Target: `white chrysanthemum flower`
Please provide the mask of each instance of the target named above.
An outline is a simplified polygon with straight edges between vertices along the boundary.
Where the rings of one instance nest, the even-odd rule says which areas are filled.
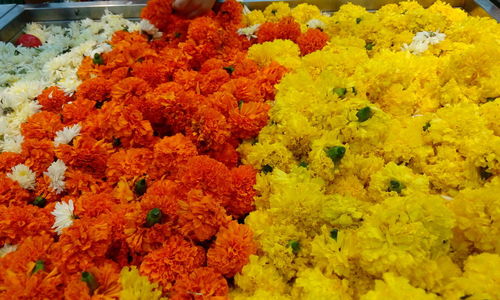
[[[64,178],[65,180],[65,173],[67,169],[67,167],[63,161],[58,159],[49,166],[48,170],[43,174],[49,177],[51,181],[49,186],[58,194],[64,191],[65,185]]]
[[[74,125],[65,127],[61,130],[56,132],[56,136],[54,140],[54,146],[57,147],[61,144],[68,144],[76,137],[80,134],[81,129],[81,125],[77,124]]]
[[[73,200],[69,200],[69,202],[67,203],[63,201],[56,203],[55,207],[51,214],[55,216],[55,221],[52,227],[59,235],[62,234],[63,229],[69,227],[73,224],[73,220],[75,219],[74,212],[74,207]]]
[[[157,27],[152,24],[147,20],[143,18],[139,24],[142,31],[153,37],[153,39],[157,39],[161,38],[162,34]]]
[[[22,152],[22,144],[25,138],[21,135],[16,135],[18,136],[10,137],[4,137],[4,140],[1,148],[3,152],[7,152],[20,153]]]
[[[445,195],[440,195],[444,200],[451,201],[454,199],[453,197]]]
[[[5,244],[4,246],[0,248],[0,258],[5,256],[9,253],[16,251],[18,246],[16,245]]]
[[[416,33],[413,39],[411,44],[403,44],[402,51],[408,51],[413,54],[418,55],[423,53],[428,50],[429,45],[433,45],[437,44],[441,42],[445,39],[446,35],[438,31],[434,32],[429,32],[425,31]]]
[[[326,26],[324,22],[318,19],[310,19],[306,24],[308,28],[318,29],[322,29],[323,30]]]
[[[260,27],[260,24],[257,24],[243,28],[238,29],[237,32],[240,35],[245,35],[248,39],[249,40],[252,38],[257,38],[256,33]]]
[[[32,190],[35,188],[36,182],[36,173],[32,171],[29,167],[23,164],[19,164],[11,168],[11,173],[7,173],[7,177],[19,183],[20,186],[26,189]]]

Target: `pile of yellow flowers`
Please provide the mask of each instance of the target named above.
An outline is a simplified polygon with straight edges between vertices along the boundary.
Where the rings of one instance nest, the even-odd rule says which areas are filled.
[[[426,10],[414,1],[387,5],[374,13],[367,12],[363,7],[347,4],[331,16],[323,15],[317,7],[304,3],[292,9],[286,3],[275,3],[261,11],[253,11],[245,16],[248,26],[291,16],[304,28],[311,27],[320,28],[330,36],[328,46],[301,58],[298,46],[289,40],[277,40],[253,46],[247,56],[264,65],[273,59],[292,70],[279,85],[269,124],[260,133],[257,140],[248,141],[239,148],[244,162],[262,170],[257,179],[256,210],[245,219],[254,232],[259,252],[235,279],[233,299],[499,299],[500,283],[500,121],[500,25],[492,19],[472,17],[439,1]],[[422,33],[430,40],[422,49]]]

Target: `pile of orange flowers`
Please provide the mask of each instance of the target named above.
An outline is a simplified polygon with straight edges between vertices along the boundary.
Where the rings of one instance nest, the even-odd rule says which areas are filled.
[[[0,246],[16,245],[17,249],[0,260],[0,297],[6,299],[30,298],[59,299],[117,298],[120,292],[119,274],[122,267],[134,265],[152,282],[159,283],[165,295],[179,299],[190,299],[192,295],[227,296],[228,280],[241,270],[256,249],[250,229],[237,221],[253,210],[254,186],[257,170],[240,164],[236,148],[242,140],[254,138],[268,120],[269,101],[274,99],[274,86],[288,70],[276,63],[260,66],[246,58],[246,51],[252,42],[235,32],[242,20],[241,5],[228,0],[215,13],[192,20],[184,20],[172,14],[170,1],[153,0],[143,12],[143,16],[163,31],[163,37],[156,40],[146,34],[122,31],[116,33],[111,41],[112,52],[85,58],[77,74],[83,81],[74,95],[68,96],[56,87],[47,88],[37,99],[44,108],[22,125],[23,144],[21,153],[0,152]],[[54,212],[61,203],[75,205],[59,235],[54,229]],[[51,165],[62,160],[64,167],[58,190],[50,173]],[[21,164],[29,168],[35,177],[32,185],[14,179],[29,177],[30,172],[13,170]],[[56,142],[65,130],[74,129],[77,123],[80,129],[66,142]]]

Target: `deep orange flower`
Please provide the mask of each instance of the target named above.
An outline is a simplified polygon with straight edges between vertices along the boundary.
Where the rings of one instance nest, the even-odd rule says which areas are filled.
[[[5,280],[0,283],[0,289],[2,292],[0,296],[3,299],[63,299],[63,291],[61,288],[64,284],[64,277],[55,269],[50,272],[39,271],[35,274],[31,275],[31,271],[24,273],[16,273],[10,270],[6,271]]]
[[[75,214],[80,217],[91,217],[89,218],[97,217],[100,215],[112,212],[113,209],[119,202],[111,193],[103,192],[101,193],[85,193],[81,196],[74,202],[75,208]]]
[[[82,80],[87,80],[98,76],[102,74],[101,68],[97,65],[94,64],[92,58],[87,56],[83,58],[82,62],[77,72],[78,77]]]
[[[211,107],[217,110],[223,114],[226,118],[229,116],[229,112],[234,109],[237,108],[238,104],[238,100],[230,93],[224,92],[217,92],[212,94],[207,97],[207,101]]]
[[[25,139],[46,139],[53,140],[57,131],[61,130],[64,126],[61,122],[61,118],[57,114],[47,111],[43,111],[30,116],[27,121],[21,125],[21,132]]]
[[[17,244],[29,236],[34,236],[46,233],[52,234],[51,227],[53,223],[53,218],[47,209],[41,209],[38,207],[30,205],[20,206],[13,206],[7,207],[0,204],[0,214],[3,218],[0,218],[0,244],[3,245],[7,243],[12,244]]]
[[[31,168],[35,172],[39,175],[42,175],[52,163],[54,160],[54,148],[53,141],[49,140],[39,140],[31,138],[23,140],[21,156],[25,159],[24,164]]]
[[[300,35],[297,39],[297,44],[299,45],[302,55],[305,55],[321,49],[328,43],[329,37],[327,34],[318,29],[314,29],[310,28],[304,33]]]
[[[77,90],[75,94],[77,99],[85,99],[90,100],[96,102],[102,102],[109,99],[111,96],[111,86],[112,82],[100,77],[90,79],[86,80],[79,85]]]
[[[198,110],[198,112],[192,116],[191,126],[187,128],[187,132],[186,135],[191,138],[201,152],[214,148],[216,148],[224,144],[230,135],[230,128],[223,114],[216,110],[208,107],[205,107]]]
[[[134,77],[140,78],[144,80],[153,87],[166,82],[171,78],[173,71],[167,65],[166,60],[159,59],[157,60],[147,60],[140,62],[136,62],[132,67],[132,73]]]
[[[229,168],[233,168],[237,166],[239,159],[239,155],[234,144],[235,143],[227,142],[222,145],[216,149],[214,149],[206,153],[210,156],[210,157],[218,161],[219,161],[225,165]],[[240,144],[238,140],[236,144]]]
[[[231,170],[232,179],[234,191],[234,196],[233,200],[229,202],[228,206],[228,210],[236,219],[240,218],[244,216],[255,209],[254,204],[254,197],[256,196],[256,192],[253,187],[256,183],[256,179],[257,171],[252,166],[248,165],[243,165]]]
[[[107,219],[108,215],[103,215],[96,218],[87,218],[75,219],[72,225],[64,229],[57,242],[51,249],[50,257],[59,270],[65,273],[73,273],[85,271],[105,260],[105,256],[111,244],[112,227]]]
[[[120,269],[116,264],[110,261],[107,261],[97,267],[92,267],[84,271],[90,272],[95,279],[98,285],[96,289],[91,292],[87,284],[81,280],[81,275],[77,276],[73,276],[72,280],[67,285],[64,291],[64,295],[66,299],[98,299],[105,300],[118,299],[121,288],[121,284],[119,283]]]
[[[20,154],[12,152],[1,152],[0,155],[0,172],[4,172],[6,173],[10,172],[11,168],[23,162],[23,158]]]
[[[171,300],[187,300],[196,299],[200,300],[205,299],[219,300],[228,299],[227,295],[229,290],[226,279],[218,272],[215,269],[206,267],[201,267],[188,274],[181,276],[176,282],[173,288]]]
[[[242,103],[241,108],[233,109],[230,113],[228,121],[232,127],[232,132],[234,136],[243,139],[248,139],[256,136],[260,130],[262,128],[266,125],[269,118],[268,113],[270,106],[265,103],[261,103],[252,102],[248,103]]]
[[[199,17],[190,22],[188,29],[188,38],[194,41],[196,45],[201,45],[205,44],[210,45],[217,49],[221,46],[222,42],[223,29],[221,27],[215,20],[207,16]]]
[[[242,14],[243,6],[235,0],[228,0],[223,3],[220,7],[215,18],[219,23],[223,25],[225,29],[233,29],[234,31],[240,27],[241,27],[243,18]]]
[[[300,26],[291,16],[282,18],[278,23],[266,23],[262,24],[257,33],[258,38],[258,42],[261,43],[269,41],[273,41],[275,39],[288,39],[296,42],[298,38],[301,34]]]
[[[136,177],[143,175],[150,166],[153,160],[153,153],[151,150],[144,148],[133,148],[126,150],[121,150],[111,155],[107,163],[106,177],[110,184],[115,184],[121,179],[128,181]]]
[[[188,138],[181,134],[177,134],[171,137],[166,137],[154,145],[154,160],[149,175],[155,178],[160,178],[161,176],[175,174],[177,173],[178,168],[186,163],[188,159],[198,154],[196,147]]]
[[[229,199],[232,192],[232,188],[230,183],[231,175],[229,169],[222,163],[210,158],[207,156],[196,156],[189,159],[181,168],[179,175],[179,179],[186,188],[186,190],[195,189],[200,189],[206,194],[213,196],[216,201],[225,207]]]
[[[141,14],[141,18],[149,20],[151,24],[153,24],[162,31],[167,32],[170,22],[171,24],[172,6],[172,0],[152,0],[148,2],[146,7],[142,10]]]
[[[42,105],[44,110],[57,113],[61,111],[63,105],[69,102],[72,98],[67,95],[59,88],[55,86],[52,86],[47,88],[39,95],[37,97],[38,102]]]
[[[103,141],[98,141],[91,137],[86,135],[82,135],[73,139],[73,145],[62,144],[57,147],[55,151],[58,158],[65,162],[66,165],[81,170],[90,174],[95,174],[99,178],[103,178],[106,168],[107,161],[113,150],[111,144],[106,143]]]
[[[261,94],[265,100],[274,99],[276,91],[275,86],[288,71],[287,68],[275,62],[271,62],[270,64],[261,71],[257,77],[257,85],[259,86]]]
[[[93,175],[77,169],[69,168],[68,169],[65,174],[65,192],[69,195],[76,198],[80,196],[83,193],[87,192],[98,193],[112,190],[108,183],[99,178],[94,177]]]
[[[200,76],[201,81],[200,84],[200,90],[202,94],[207,95],[211,94],[215,92],[225,83],[229,81],[230,77],[227,71],[223,69],[216,69],[212,70],[205,74]]]
[[[205,74],[206,74],[213,70],[221,70],[225,67],[229,67],[224,61],[218,58],[208,58],[201,66],[200,73]]]
[[[57,194],[53,189],[51,186],[51,180],[48,176],[44,175],[40,176],[38,176],[36,180],[36,189],[30,201],[31,203],[36,197],[40,196],[43,197],[46,201],[48,203],[52,202],[59,201],[61,197],[64,194]]]
[[[188,274],[204,264],[205,260],[205,252],[202,248],[191,243],[185,240],[181,236],[175,235],[168,240],[162,248],[151,252],[145,256],[140,268],[140,272],[148,277],[151,281],[160,283],[165,290],[170,290],[175,280],[182,275]]]
[[[198,190],[191,190],[188,194],[186,200],[179,203],[179,220],[180,232],[185,236],[187,236],[198,242],[202,242],[211,239],[218,231],[220,227],[226,225],[231,219],[226,213],[225,209],[210,196],[204,195],[202,191]]]
[[[11,205],[23,206],[23,205],[27,204],[30,199],[30,193],[19,185],[18,183],[12,180],[6,176],[2,173],[0,173],[0,205],[10,206]]]
[[[191,70],[179,70],[174,73],[174,77],[175,83],[180,84],[184,90],[194,90],[198,85],[199,87],[199,78],[200,78],[197,71]]]
[[[228,228],[222,228],[217,235],[215,242],[208,251],[207,256],[207,265],[217,270],[227,277],[232,277],[242,269],[249,261],[249,256],[256,253],[257,248],[253,240],[253,234],[250,228],[246,225],[233,221],[229,223]]]
[[[248,59],[243,59],[235,64],[235,70],[234,68],[233,76],[238,77],[250,77],[258,73],[258,66],[256,62],[252,60]]]
[[[111,93],[113,100],[126,105],[135,105],[139,108],[141,105],[141,99],[145,94],[149,92],[151,88],[146,81],[140,78],[134,77],[128,77],[119,82],[113,86]]]
[[[146,220],[146,213],[139,207],[138,209],[129,212],[125,214],[126,223],[124,229],[124,238],[129,248],[135,253],[142,255],[144,255],[152,251],[160,249],[168,240],[173,234],[172,229],[172,225],[168,223],[161,224],[159,223],[150,228],[145,226]]]
[[[82,121],[95,110],[95,102],[88,100],[81,99],[75,101],[70,104],[64,104],[62,112],[63,121],[65,125],[74,124]]]

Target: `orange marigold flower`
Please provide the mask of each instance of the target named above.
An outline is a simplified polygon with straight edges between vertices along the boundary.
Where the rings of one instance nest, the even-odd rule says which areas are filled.
[[[258,70],[258,66],[256,62],[252,60],[248,59],[244,59],[239,62],[235,64],[234,73],[233,71],[233,76],[238,77],[251,77],[256,74],[257,74]]]
[[[270,106],[265,103],[261,103],[252,102],[248,103],[243,103],[240,108],[234,109],[230,112],[230,115],[228,121],[232,127],[232,132],[235,137],[243,139],[248,139],[254,137],[259,133],[260,129],[264,127],[267,123],[269,118],[268,113]]]
[[[150,91],[150,87],[148,83],[144,80],[140,78],[134,77],[128,77],[119,82],[112,87],[111,95],[113,100],[117,101],[125,105],[135,105],[138,107],[142,106],[141,101],[143,96]]]
[[[171,22],[172,8],[172,0],[152,0],[148,2],[146,7],[142,10],[141,14],[141,18],[149,20],[151,24],[155,25],[161,31],[168,32],[168,27]]]
[[[296,42],[298,38],[301,34],[300,26],[291,16],[282,18],[278,23],[266,23],[262,24],[257,33],[258,37],[258,42],[261,43],[278,39],[288,39]]]
[[[23,162],[23,158],[21,154],[16,153],[12,152],[1,152],[0,155],[0,172],[4,172],[6,173],[10,172],[11,168]]]
[[[125,215],[124,240],[126,241],[128,247],[134,252],[142,255],[161,248],[168,239],[173,235],[172,230],[172,223],[158,223],[151,227],[146,226],[146,221],[147,212],[143,211],[137,204],[134,210],[127,212]]]
[[[301,55],[305,55],[321,49],[328,43],[329,37],[327,34],[318,29],[314,29],[310,28],[304,33],[300,35],[297,39],[297,43],[299,46],[301,51]]]
[[[95,290],[90,291],[88,284],[81,279],[82,275],[77,273],[67,285],[64,291],[65,299],[103,299],[101,300],[110,299],[118,299],[121,289],[121,284],[119,283],[120,269],[114,262],[108,261],[98,266],[89,268],[84,272],[89,272],[93,277],[97,283]]]
[[[27,190],[23,188],[16,182],[12,180],[6,176],[2,173],[0,173],[0,205],[10,206],[11,205],[24,206],[30,199],[30,194]]]
[[[64,229],[57,242],[51,250],[51,256],[52,260],[56,265],[58,269],[66,273],[70,273],[81,272],[87,270],[105,259],[106,254],[111,244],[112,228],[107,215],[102,215],[96,218],[89,218],[75,219],[72,225]]]
[[[25,159],[24,164],[29,167],[39,175],[42,175],[52,163],[54,160],[54,148],[53,141],[49,140],[39,140],[31,138],[23,141],[21,154]]]
[[[226,213],[225,209],[210,196],[204,195],[202,191],[198,190],[191,190],[188,194],[186,200],[179,203],[179,231],[184,235],[189,237],[198,242],[202,242],[211,239],[218,231],[220,227],[226,225],[231,219]]]
[[[121,179],[130,180],[135,177],[143,175],[148,168],[150,167],[153,160],[153,153],[151,150],[144,148],[132,148],[127,150],[120,150],[109,157],[107,164],[106,176],[109,183],[111,184],[115,184]]]
[[[42,105],[45,111],[56,112],[56,113],[61,111],[63,105],[67,103],[73,99],[65,94],[66,93],[56,86],[52,86],[47,88],[39,95],[37,97],[38,102]]]
[[[221,24],[223,24],[226,30],[231,30],[231,29],[235,30],[240,27],[241,27],[243,18],[242,14],[243,6],[235,0],[228,0],[223,3],[220,7],[218,11],[216,16],[216,20]]]
[[[200,45],[205,44],[210,45],[216,48],[216,49],[220,47],[222,43],[223,30],[217,22],[213,19],[207,16],[199,17],[190,22],[188,29],[188,38],[194,41],[196,45]]]
[[[37,177],[36,182],[36,190],[30,202],[34,201],[36,197],[40,196],[40,197],[44,198],[46,203],[55,202],[60,200],[62,194],[57,194],[51,186],[51,180],[48,176],[44,175]]]
[[[46,139],[53,140],[57,131],[61,130],[64,127],[61,121],[60,116],[54,113],[47,111],[43,111],[30,116],[27,121],[21,125],[21,132],[25,139]]]
[[[179,278],[182,275],[188,274],[204,264],[205,260],[205,252],[202,247],[197,246],[192,243],[185,240],[180,236],[174,235],[165,243],[163,247],[151,252],[145,256],[140,266],[140,272],[148,277],[151,281],[160,283],[165,290],[170,290],[175,280]]]
[[[275,86],[288,71],[287,68],[273,61],[266,67],[261,71],[257,77],[257,84],[264,99],[274,99],[276,91]]]
[[[83,58],[82,62],[77,72],[78,77],[82,80],[86,80],[99,76],[102,72],[98,65],[94,65],[92,58],[87,56]]]
[[[200,73],[202,74],[206,74],[213,70],[217,70],[222,69],[225,67],[227,67],[226,63],[222,60],[218,58],[208,58],[201,66]]]
[[[236,149],[237,146],[230,142],[227,142],[215,149],[213,149],[206,154],[210,156],[210,157],[218,161],[219,161],[225,165],[229,168],[232,168],[237,166],[239,159],[239,155]],[[240,144],[238,140],[236,145]]]
[[[232,221],[226,228],[222,228],[216,236],[216,240],[207,253],[207,265],[217,270],[227,277],[232,277],[242,269],[249,261],[249,256],[256,253],[257,248],[253,240],[253,234],[250,228],[246,225]]]
[[[233,80],[234,87],[234,91],[233,93],[235,97],[239,100],[246,102],[263,102],[264,99],[260,93],[260,90],[257,81],[243,77],[238,78]]]
[[[196,147],[191,141],[190,139],[181,134],[177,134],[173,136],[164,138],[154,145],[154,160],[149,173],[154,179],[166,175],[176,174],[179,167],[185,164],[188,159],[198,154]]]
[[[200,85],[200,91],[205,95],[211,94],[217,91],[222,85],[230,80],[230,76],[226,70],[222,69],[216,69],[210,71],[204,75],[200,76],[201,80]]]
[[[113,150],[111,144],[106,143],[103,141],[98,141],[91,137],[86,135],[82,135],[73,139],[73,145],[62,144],[57,147],[55,152],[57,157],[65,162],[66,165],[79,169],[90,174],[94,174],[100,178],[104,176],[108,159]]]
[[[211,107],[217,110],[222,113],[225,117],[229,117],[229,112],[234,109],[238,107],[238,102],[236,98],[230,93],[226,92],[215,92],[207,97],[207,101]]]
[[[115,69],[110,73],[109,78],[109,79],[113,84],[118,82],[124,79],[128,76],[129,76],[130,71],[130,67],[126,66],[127,67],[119,67]]]
[[[68,169],[65,174],[65,190],[67,194],[75,198],[79,197],[83,193],[90,192],[94,193],[98,193],[106,191],[110,191],[112,189],[106,181],[105,183],[102,179],[94,177],[93,175],[85,172],[84,171],[71,168]]]
[[[224,144],[230,135],[230,128],[223,114],[216,110],[209,107],[205,107],[198,110],[196,114],[192,115],[191,126],[186,131],[186,135],[190,137],[196,144],[201,152],[206,151],[214,147],[217,147]]]
[[[254,202],[254,197],[256,196],[256,192],[253,187],[256,183],[256,179],[257,171],[252,166],[248,165],[243,165],[233,169],[231,171],[234,193],[233,192],[234,197],[232,201],[229,202],[227,209],[236,219],[240,218],[244,216],[255,209]]]
[[[95,110],[95,105],[96,103],[90,100],[83,99],[79,99],[69,104],[64,104],[62,112],[63,121],[65,125],[74,124],[84,120],[89,115]]]
[[[153,87],[155,87],[160,84],[168,81],[171,79],[172,71],[166,63],[168,61],[159,59],[157,60],[147,60],[140,62],[136,62],[132,67],[132,74],[136,77],[144,80]]]
[[[232,192],[231,183],[231,175],[229,169],[222,163],[203,155],[190,158],[181,168],[179,172],[179,179],[186,188],[186,190],[195,189],[200,189],[206,194],[213,196],[218,203],[225,206]]]
[[[218,272],[215,269],[207,267],[201,267],[188,274],[181,276],[176,282],[173,288],[171,300],[189,300],[194,299],[198,300],[207,299],[220,299],[218,300],[228,299],[227,295],[229,290],[226,279]]]
[[[199,87],[199,78],[200,78],[197,71],[191,70],[177,70],[174,74],[174,79],[177,84],[181,85],[184,90],[194,90],[198,85]]]
[[[113,209],[119,202],[111,193],[107,192],[100,193],[85,193],[76,200],[74,205],[75,207],[75,214],[81,217],[97,217],[100,215],[112,212]]]
[[[64,285],[64,279],[56,268],[50,272],[40,271],[34,274],[29,271],[24,273],[18,272],[13,272],[9,270],[5,272],[5,279],[0,282],[0,289],[2,292],[0,296],[3,299],[63,299],[63,291],[60,287]],[[30,265],[32,270],[35,263],[33,261]]]
[[[85,99],[90,100],[96,102],[103,102],[111,97],[111,86],[112,82],[100,77],[89,79],[82,82],[78,87],[76,93],[76,99]]]
[[[12,244],[17,244],[29,236],[34,236],[46,233],[52,234],[51,227],[53,223],[53,218],[50,214],[50,211],[32,205],[18,206],[13,206],[7,207],[3,205],[0,205],[0,214],[3,218],[0,218],[0,245],[3,245],[7,243]]]

